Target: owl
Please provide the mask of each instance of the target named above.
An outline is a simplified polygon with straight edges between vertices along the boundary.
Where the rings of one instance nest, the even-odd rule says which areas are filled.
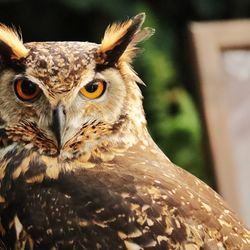
[[[138,85],[143,83],[132,68],[131,63],[138,51],[137,44],[151,36],[155,31],[150,28],[141,28],[146,16],[142,13],[124,22],[112,25],[108,27],[100,44],[85,42],[33,42],[24,44],[16,31],[3,25],[0,26],[0,234],[1,249],[69,249],[136,250],[169,249],[192,250],[250,249],[250,232],[224,202],[220,196],[198,179],[172,163],[160,150],[149,135],[142,105],[142,96]]]

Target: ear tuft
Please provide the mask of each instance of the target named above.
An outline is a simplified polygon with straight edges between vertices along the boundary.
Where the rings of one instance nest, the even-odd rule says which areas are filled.
[[[28,49],[26,49],[22,41],[21,35],[18,33],[16,29],[8,27],[2,24],[0,24],[0,58],[9,59],[14,59],[18,60],[26,57],[28,53]]]
[[[140,13],[133,18],[128,20],[122,23],[113,24],[108,27],[105,32],[104,37],[101,44],[99,49],[97,52],[97,57],[96,59],[97,65],[101,65],[103,67],[110,67],[122,61],[125,61],[129,63],[136,54],[137,51],[136,44],[150,37],[154,33],[154,29],[148,28],[140,29],[145,19],[145,13]]]

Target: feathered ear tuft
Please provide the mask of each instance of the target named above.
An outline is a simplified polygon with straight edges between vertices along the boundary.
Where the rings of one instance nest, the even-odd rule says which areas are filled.
[[[2,24],[0,24],[0,59],[8,60],[12,60],[13,59],[18,60],[27,56],[28,52],[28,51],[25,47],[22,41],[22,39],[18,32],[13,28],[8,27]]]
[[[102,68],[111,67],[122,62],[131,62],[137,51],[136,44],[150,37],[154,33],[154,29],[149,28],[145,28],[141,29],[141,27],[145,19],[145,13],[140,13],[133,18],[126,21],[122,23],[114,24],[110,25],[106,30],[101,44],[99,50],[98,48],[96,60],[98,66]]]

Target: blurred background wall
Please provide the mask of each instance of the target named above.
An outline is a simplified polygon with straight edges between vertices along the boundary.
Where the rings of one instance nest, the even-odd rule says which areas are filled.
[[[106,26],[114,21],[124,20],[140,12],[146,12],[147,18],[145,25],[156,28],[155,36],[144,43],[145,52],[138,57],[135,62],[135,68],[147,86],[141,88],[145,98],[144,105],[151,133],[158,144],[171,160],[185,168],[215,188],[215,183],[203,132],[203,127],[199,113],[199,107],[196,96],[196,82],[193,76],[192,59],[188,29],[189,21],[203,21],[241,18],[250,16],[250,0],[159,0],[155,1],[145,0],[138,1],[134,0],[108,0],[104,1],[94,0],[45,0],[41,1],[21,0],[0,0],[0,22],[9,25],[14,25],[21,28],[23,36],[25,42],[33,41],[60,40],[70,40],[100,42]]]

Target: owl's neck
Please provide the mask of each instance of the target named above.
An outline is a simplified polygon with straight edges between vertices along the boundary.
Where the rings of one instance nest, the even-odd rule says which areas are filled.
[[[109,126],[100,127],[99,129],[103,134],[98,133],[96,138],[89,139],[88,131],[85,133],[80,133],[78,137],[74,137],[72,141],[70,141],[59,151],[51,139],[47,138],[48,137],[41,138],[37,132],[36,127],[25,124],[25,130],[20,130],[21,127],[9,129],[2,128],[0,131],[0,160],[8,152],[8,148],[12,150],[14,149],[20,152],[22,151],[31,152],[29,153],[36,152],[40,155],[56,159],[61,162],[66,161],[68,162],[83,158],[89,160],[89,158],[102,160],[102,156],[106,160],[111,151],[125,151],[130,147],[134,145],[139,141],[147,140],[148,134],[146,127],[146,122],[143,113],[139,113],[132,116],[128,114],[120,116],[117,122]],[[29,131],[29,134],[25,135],[25,131]]]
[[[32,177],[27,181],[32,182],[41,182],[44,178],[57,179],[60,173],[64,173],[70,171],[75,171],[82,168],[87,169],[96,167],[100,164],[105,163],[112,162],[116,157],[121,155],[137,145],[140,145],[141,148],[146,148],[150,140],[148,132],[146,128],[145,120],[139,127],[135,127],[135,123],[138,123],[138,120],[134,121],[130,119],[120,125],[118,130],[104,138],[94,144],[89,144],[87,149],[76,155],[73,158],[70,152],[64,151],[60,152],[57,156],[52,156],[47,154],[41,153],[33,148],[26,146],[17,142],[10,142],[10,144],[0,147],[0,183],[1,181],[1,174],[7,171],[9,175],[5,175],[4,179],[15,179],[25,175],[28,172],[32,172]],[[2,132],[2,140],[4,134]]]
[[[74,140],[64,146],[60,152],[58,156],[59,161],[69,161],[73,160],[88,161],[91,159],[94,161],[106,161],[114,157],[116,153],[121,152],[125,152],[129,148],[133,146],[140,141],[146,141],[149,136],[146,126],[146,122],[144,116],[140,117],[139,116],[131,118],[129,115],[122,115],[117,122],[113,124],[109,127],[99,129],[103,131],[104,135],[100,136],[98,139],[90,140],[83,138],[79,139],[75,136]],[[81,141],[73,150],[72,147],[77,141]]]

